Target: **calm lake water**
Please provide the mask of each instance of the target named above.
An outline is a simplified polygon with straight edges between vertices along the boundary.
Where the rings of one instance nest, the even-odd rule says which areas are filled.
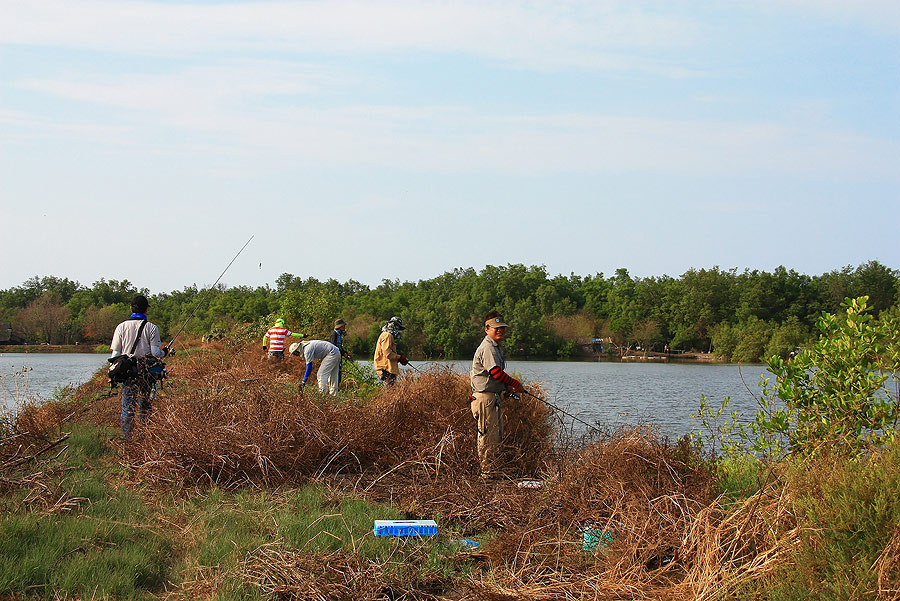
[[[743,365],[668,363],[511,361],[506,365],[509,372],[521,375],[527,383],[541,383],[546,400],[587,422],[611,426],[640,423],[656,424],[665,435],[678,436],[698,427],[689,415],[696,412],[703,394],[715,408],[727,396],[731,397],[731,408],[752,416],[756,409],[753,395],[759,395],[759,378],[766,371],[763,365]],[[106,366],[106,354],[70,354],[2,353],[0,357],[0,401],[9,409],[25,399],[45,400],[52,397],[55,389],[69,385],[77,386],[87,380],[99,369]],[[470,362],[414,362],[416,368],[426,370],[432,365],[446,365],[463,374],[469,370]],[[579,431],[585,427],[563,416],[566,426]]]
[[[612,362],[507,361],[507,371],[522,376],[526,384],[541,383],[546,400],[587,423],[614,427],[626,424],[650,424],[658,426],[663,434],[675,437],[700,428],[689,415],[698,411],[702,394],[715,409],[727,395],[731,400],[729,407],[750,417],[757,411],[754,395],[759,396],[760,375],[767,374],[765,365]],[[412,361],[412,365],[422,371],[433,365],[448,365],[460,373],[467,373],[471,363],[459,361],[436,362]],[[577,431],[585,429],[584,425],[562,415],[565,424]]]
[[[81,353],[0,353],[0,400],[2,407],[9,409],[26,400],[46,400],[52,397],[56,389],[70,385],[77,386],[86,381],[99,369],[107,365],[107,354]]]

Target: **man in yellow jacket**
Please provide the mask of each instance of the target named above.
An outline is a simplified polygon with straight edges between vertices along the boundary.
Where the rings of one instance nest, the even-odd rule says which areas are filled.
[[[401,337],[401,331],[405,328],[400,317],[394,316],[386,323],[377,341],[374,358],[374,366],[382,381],[387,385],[393,384],[400,373],[398,364],[408,365],[408,359],[403,355],[398,353],[396,346]]]

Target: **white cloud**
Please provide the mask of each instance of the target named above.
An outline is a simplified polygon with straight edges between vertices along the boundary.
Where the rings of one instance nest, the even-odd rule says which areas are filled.
[[[793,6],[805,12],[808,18],[823,18],[837,21],[841,23],[854,22],[875,30],[888,31],[900,31],[900,2],[894,0],[768,0],[766,2],[780,11]]]
[[[99,78],[73,76],[62,80],[31,80],[20,85],[64,98],[107,107],[94,137],[107,145],[118,132],[118,145],[132,147],[135,152],[191,157],[202,156],[218,170],[231,163],[237,172],[263,172],[299,162],[327,165],[367,165],[428,172],[497,172],[519,174],[594,173],[635,171],[705,176],[743,174],[848,174],[857,177],[867,174],[897,180],[893,157],[900,156],[900,146],[895,140],[879,139],[832,128],[820,118],[791,126],[775,122],[744,123],[698,119],[644,118],[586,113],[542,114],[484,112],[461,106],[424,106],[414,107],[371,105],[317,106],[311,103],[277,102],[278,94],[311,94],[334,83],[327,78],[287,63],[241,63],[233,71],[217,65],[209,70],[193,67],[174,74]],[[53,122],[7,111],[0,120],[38,133],[55,128]],[[87,120],[76,124],[61,121],[60,132],[83,140],[91,138]],[[118,129],[109,122],[127,124]]]
[[[532,173],[637,171],[700,175],[766,173],[876,174],[896,181],[896,168],[885,158],[898,156],[898,141],[868,137],[836,128],[825,119],[775,122],[679,119],[668,113],[640,118],[594,112],[536,114],[524,98],[519,108],[474,109],[468,106],[385,106],[368,99],[367,87],[389,85],[339,61],[313,62],[321,55],[434,52],[469,53],[530,68],[635,69],[678,77],[697,74],[676,64],[665,51],[691,45],[702,27],[694,20],[620,2],[383,2],[251,2],[218,4],[166,3],[126,0],[7,0],[6,18],[0,22],[0,42],[159,55],[173,58],[153,73],[104,74],[77,72],[16,81],[7,76],[5,85],[64,99],[67,109],[42,118],[10,110],[0,114],[7,142],[16,130],[21,145],[34,135],[58,134],[142,153],[190,158],[204,156],[209,171],[252,174],[299,161],[333,165],[373,165],[422,171]],[[658,5],[686,14],[684,2]],[[864,5],[889,11],[888,3],[865,0]],[[827,0],[822,10],[851,11]],[[280,51],[306,52],[301,63]],[[261,51],[257,58],[233,58],[244,51]],[[76,110],[102,108],[100,117]],[[790,0],[796,6],[806,6],[806,0]],[[792,101],[798,106],[817,99]]]
[[[159,56],[180,56],[186,53],[275,51],[333,55],[406,51],[464,53],[506,62],[527,68],[584,67],[606,69],[638,68],[678,75],[687,70],[683,67],[670,67],[632,54],[636,51],[675,47],[693,43],[699,26],[690,18],[641,11],[628,2],[478,2],[461,0],[453,2],[422,2],[411,0],[374,1],[294,2],[284,1],[213,4],[166,4],[129,0],[8,0],[0,31],[1,43],[135,53]]]
[[[198,109],[231,106],[248,99],[270,98],[314,94],[324,85],[345,85],[330,81],[330,77],[321,68],[288,62],[247,60],[240,59],[227,64],[216,64],[183,68],[173,72],[161,74],[125,74],[113,76],[102,76],[91,74],[75,74],[59,79],[27,79],[10,83],[12,87],[51,94],[69,100],[109,106],[124,109],[178,113],[180,107]]]

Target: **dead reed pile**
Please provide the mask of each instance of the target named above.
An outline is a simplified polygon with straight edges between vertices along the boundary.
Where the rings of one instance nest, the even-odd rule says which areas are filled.
[[[883,551],[875,566],[878,576],[878,599],[900,599],[900,523],[895,528],[892,536],[888,544]]]
[[[428,552],[423,548],[405,550],[406,561],[366,559],[352,553],[341,551],[326,553],[306,553],[285,549],[276,543],[256,550],[248,556],[241,567],[243,580],[251,584],[267,597],[284,601],[382,601],[386,599],[429,600],[447,598],[427,592],[431,587],[437,593],[443,590],[446,583],[439,577],[420,573],[415,564],[425,561]]]
[[[560,457],[556,476],[540,491],[517,526],[502,531],[487,551],[495,564],[504,568],[511,579],[518,579],[530,586],[546,572],[575,574],[587,584],[597,579],[598,586],[606,590],[623,591],[616,583],[628,583],[628,587],[669,586],[681,580],[686,572],[683,563],[678,560],[683,538],[701,512],[713,499],[713,477],[690,461],[689,449],[661,441],[652,430],[637,428],[592,440]],[[589,548],[585,555],[585,540]]]
[[[126,445],[125,460],[140,480],[176,484],[214,484],[225,487],[244,486],[270,486],[338,475],[353,475],[370,488],[389,476],[391,482],[429,483],[439,476],[467,480],[475,475],[474,421],[468,408],[468,379],[443,368],[399,380],[397,384],[364,401],[347,395],[336,398],[319,395],[311,385],[300,394],[297,389],[301,361],[273,365],[258,359],[259,352],[248,351],[210,361],[196,358],[170,368],[171,377],[181,380],[158,398],[149,424],[135,430],[134,444]],[[534,401],[520,401],[508,409],[507,465],[516,472],[534,471],[552,445],[552,424],[549,412]]]
[[[717,499],[702,510],[683,533],[679,548],[678,559],[685,569],[685,575],[678,588],[691,594],[690,598],[702,601],[719,599],[724,592],[771,575],[776,568],[782,568],[791,562],[790,553],[800,542],[801,530],[783,489],[771,485],[737,505],[723,506],[722,499]]]
[[[390,561],[367,560],[348,551],[324,555],[295,550],[273,543],[250,555],[241,567],[241,579],[274,599],[375,599],[395,595],[411,599],[465,599],[509,600],[580,599],[712,599],[787,562],[800,536],[783,489],[769,488],[737,506],[725,506],[717,494],[714,475],[706,471],[691,446],[661,440],[654,430],[638,427],[579,440],[558,438],[549,407],[529,397],[505,403],[504,471],[509,479],[489,483],[478,481],[474,422],[468,406],[468,379],[443,368],[400,379],[396,385],[369,398],[321,396],[313,390],[297,391],[302,362],[266,363],[257,351],[222,352],[197,354],[170,362],[170,383],[157,400],[152,417],[123,448],[124,460],[137,480],[171,486],[271,487],[317,479],[337,491],[396,503],[412,517],[436,516],[474,538],[492,528],[493,539],[479,555],[489,563],[465,582],[446,582]],[[15,426],[46,446],[67,417],[64,403],[20,414]],[[883,592],[895,591],[900,534],[890,544],[878,568]],[[24,457],[8,433],[0,448],[0,468]],[[91,417],[117,420],[115,399],[101,399]],[[515,486],[521,477],[542,480],[543,488],[529,489]]]
[[[591,441],[561,458],[558,474],[525,505],[521,518],[503,529],[485,551],[493,568],[470,586],[478,599],[715,599],[755,579],[764,578],[790,560],[790,554],[801,536],[788,500],[773,486],[736,505],[726,505],[717,495],[713,477],[695,462],[690,447],[663,442],[650,430],[636,428]]]

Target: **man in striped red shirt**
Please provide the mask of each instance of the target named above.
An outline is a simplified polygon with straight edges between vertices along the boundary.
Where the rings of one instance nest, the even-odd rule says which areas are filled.
[[[502,392],[523,392],[520,382],[505,372],[505,353],[499,343],[505,338],[508,326],[498,311],[492,311],[484,317],[485,337],[474,355],[470,376],[473,392],[470,403],[473,416],[477,421],[477,446],[482,478],[494,478],[503,434],[503,418],[501,408]]]
[[[302,338],[306,337],[307,334],[294,333],[286,328],[284,319],[279,318],[275,320],[275,325],[268,330],[264,336],[263,343],[263,349],[268,352],[268,358],[278,362],[283,361],[285,345],[285,341],[288,336]]]

